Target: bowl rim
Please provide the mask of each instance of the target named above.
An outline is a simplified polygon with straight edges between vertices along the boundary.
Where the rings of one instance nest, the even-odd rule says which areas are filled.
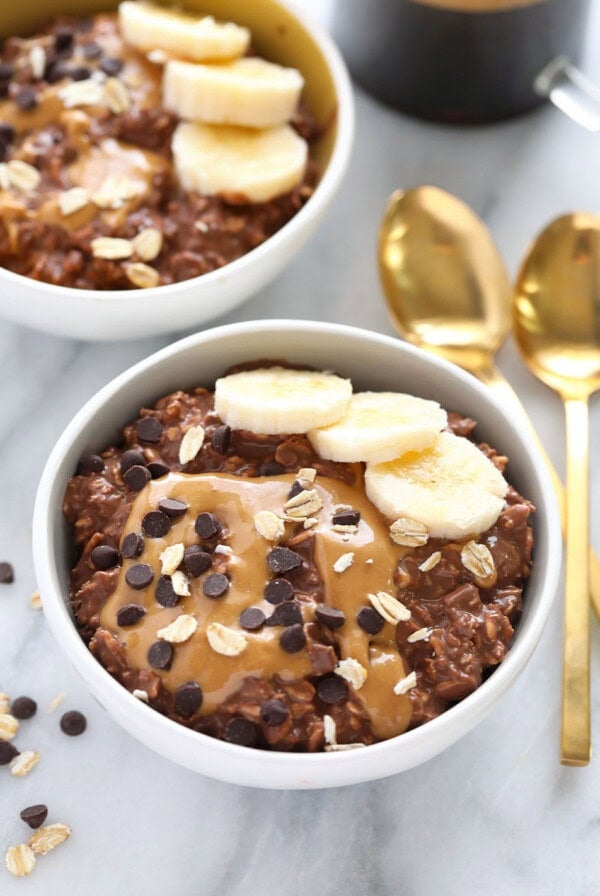
[[[323,54],[334,84],[337,100],[335,119],[337,131],[330,159],[313,193],[299,211],[277,231],[258,246],[219,268],[186,280],[144,289],[98,290],[62,286],[35,279],[0,267],[0,283],[4,278],[7,287],[23,284],[51,297],[59,290],[65,302],[85,300],[110,305],[116,301],[135,305],[164,296],[174,298],[181,292],[206,285],[211,286],[224,277],[241,273],[246,265],[261,262],[264,255],[292,239],[296,230],[308,227],[335,194],[347,169],[354,140],[355,124],[354,94],[348,70],[340,52],[333,40],[321,25],[299,8],[296,2],[277,0],[279,4],[288,10],[302,25]]]
[[[142,741],[163,756],[189,767],[194,767],[182,757],[201,741],[202,747],[215,764],[231,760],[238,772],[220,768],[213,775],[228,782],[247,784],[248,759],[258,765],[266,762],[286,784],[251,781],[251,786],[295,788],[336,786],[340,783],[356,783],[396,773],[399,768],[378,772],[376,760],[421,747],[424,762],[468,732],[513,682],[528,662],[547,622],[559,578],[562,556],[562,539],[556,501],[549,475],[528,433],[514,430],[532,466],[543,504],[537,508],[545,520],[547,537],[547,561],[538,584],[538,604],[527,620],[525,633],[519,637],[519,629],[503,663],[472,694],[426,724],[360,750],[310,754],[255,750],[221,741],[188,728],[147,707],[110,675],[85,645],[74,623],[59,580],[58,565],[54,563],[54,526],[57,510],[51,501],[56,472],[72,443],[117,392],[143,372],[189,349],[222,337],[282,330],[325,334],[333,338],[356,337],[367,340],[375,347],[392,347],[400,353],[424,360],[433,368],[474,392],[506,421],[509,415],[498,400],[475,378],[454,365],[395,338],[362,328],[324,322],[274,319],[228,324],[204,330],[179,340],[145,358],[115,377],[86,402],[66,427],[47,460],[36,496],[32,527],[34,564],[46,619],[59,644],[94,695],[122,727],[142,740],[141,730],[155,732]],[[339,776],[331,785],[327,781],[327,768]],[[180,748],[163,747],[175,738]],[[443,746],[431,749],[437,736]],[[319,780],[304,781],[303,773]]]

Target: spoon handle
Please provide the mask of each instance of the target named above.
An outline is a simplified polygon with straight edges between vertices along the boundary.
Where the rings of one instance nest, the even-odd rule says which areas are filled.
[[[567,508],[566,577],[563,665],[562,722],[560,760],[565,765],[580,766],[589,764],[591,750],[590,711],[590,637],[588,587],[589,489],[589,425],[587,399],[565,398],[567,442]]]
[[[530,436],[535,443],[538,451],[546,463],[553,485],[558,503],[563,531],[563,536],[566,536],[566,513],[565,492],[563,484],[554,467],[527,413],[518,396],[500,370],[495,365],[474,371],[479,379],[503,402],[510,402],[519,414],[521,422],[527,429]],[[588,558],[589,570],[589,584],[590,598],[596,615],[600,620],[600,560],[590,545]]]

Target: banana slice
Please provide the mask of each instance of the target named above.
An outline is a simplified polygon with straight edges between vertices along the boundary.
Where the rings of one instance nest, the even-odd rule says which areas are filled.
[[[282,67],[259,58],[243,58],[227,64],[217,65],[199,65],[175,60],[167,62],[164,73],[163,89],[165,106],[183,119],[215,124],[228,124],[246,127],[261,128],[273,127],[287,123],[294,114],[304,82],[301,74],[295,69]]]
[[[244,429],[259,434],[305,433],[316,424],[325,425],[342,416],[351,397],[352,385],[350,381],[326,372],[292,370],[279,367],[272,367],[233,374],[217,380],[215,388],[215,410],[221,419],[235,429]]]
[[[210,16],[199,18],[149,3],[127,0],[119,5],[119,24],[122,35],[127,42],[145,52],[162,50],[176,57],[198,61],[207,60],[230,60],[243,55],[247,50],[250,40],[250,30],[232,23],[220,23]]]
[[[172,148],[175,168],[182,186],[187,190],[196,190],[205,195],[221,195],[235,202],[263,203],[292,190],[303,179],[308,153],[307,143],[289,126],[259,131],[223,126],[214,126],[183,122],[178,125],[173,135]]]
[[[394,461],[378,464],[368,464],[365,476],[365,490],[370,501],[387,517],[393,520],[403,517],[418,521],[427,527],[430,536],[448,539],[463,539],[467,536],[474,537],[486,531],[495,523],[504,506],[504,499],[508,486],[502,475],[485,455],[470,440],[442,431],[431,447],[421,452],[411,452]]]
[[[432,444],[438,434],[447,424],[447,414],[438,403],[402,393],[378,392],[364,392],[353,395],[344,416],[326,428],[312,430],[308,435],[315,450],[324,458],[341,462],[354,462],[363,461],[380,462],[394,459],[409,451],[421,450]]]

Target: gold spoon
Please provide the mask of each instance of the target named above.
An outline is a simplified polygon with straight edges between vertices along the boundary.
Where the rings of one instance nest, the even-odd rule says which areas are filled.
[[[494,363],[494,357],[510,331],[512,291],[505,267],[487,228],[470,207],[448,192],[433,186],[422,186],[408,191],[396,191],[390,198],[381,225],[379,241],[379,266],[382,285],[390,315],[395,326],[409,342],[452,361],[477,377],[489,387],[503,403],[510,405],[534,441],[550,472],[557,497],[565,532],[565,499],[564,488],[517,395]],[[600,561],[590,548],[590,596],[596,613],[600,619]]]
[[[525,362],[536,376],[560,394],[565,405],[567,440],[567,493],[566,581],[562,708],[561,763],[568,765],[586,765],[590,758],[590,648],[588,584],[589,498],[589,438],[588,399],[600,386],[600,218],[586,213],[573,213],[556,219],[538,236],[523,263],[518,277],[515,295],[515,339]]]

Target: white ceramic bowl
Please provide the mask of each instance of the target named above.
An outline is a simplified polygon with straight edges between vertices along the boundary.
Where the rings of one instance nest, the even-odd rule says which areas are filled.
[[[305,101],[326,133],[316,146],[315,157],[322,167],[322,176],[311,198],[289,222],[260,246],[222,268],[189,280],[152,289],[99,291],[59,287],[18,275],[0,267],[0,315],[19,323],[57,335],[86,340],[134,339],[192,328],[232,310],[273,280],[300,250],[318,226],[339,187],[348,164],[354,133],[354,104],[351,84],[341,55],[327,34],[286,3],[271,0],[185,0],[182,6],[201,9],[250,26],[255,46],[272,60],[299,68],[305,74]],[[32,0],[32,4],[8,4],[0,9],[0,34],[25,33],[52,14],[83,13],[116,7],[116,0]]]
[[[522,670],[533,652],[549,613],[560,569],[561,537],[554,497],[546,469],[529,438],[513,422],[509,410],[496,403],[481,384],[460,369],[397,340],[363,330],[328,324],[286,321],[262,321],[219,327],[184,339],[142,361],[107,385],[85,405],[66,429],[47,462],[37,496],[33,527],[33,547],[37,576],[47,620],[57,640],[94,695],[120,725],[158,753],[189,768],[229,782],[268,788],[309,788],[337,786],[384,777],[422,763],[449,746],[475,726]],[[534,566],[527,588],[523,616],[506,659],[477,691],[436,719],[399,737],[356,751],[315,754],[282,754],[235,746],[195,732],[163,716],[137,700],[98,663],[78,635],[67,600],[69,568],[69,532],[60,510],[66,485],[82,453],[100,450],[118,438],[119,430],[143,406],[178,388],[210,384],[229,365],[274,354],[281,359],[331,369],[352,378],[355,388],[404,390],[438,400],[447,408],[469,414],[479,421],[481,436],[510,457],[510,480],[536,505]]]

